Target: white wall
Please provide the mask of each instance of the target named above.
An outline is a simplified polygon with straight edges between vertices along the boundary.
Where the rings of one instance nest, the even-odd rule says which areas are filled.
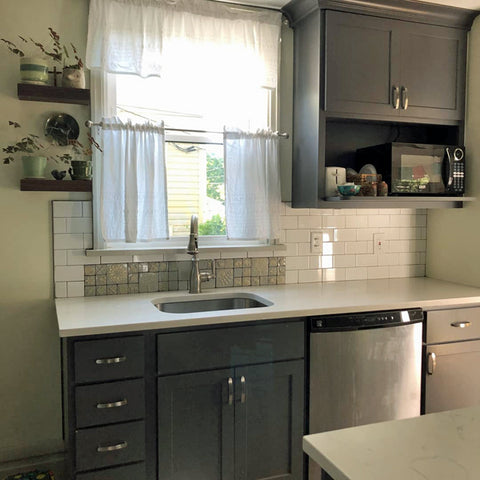
[[[87,194],[24,192],[19,191],[21,164],[4,165],[0,164],[0,386],[0,463],[8,460],[62,450],[60,371],[60,352],[53,298],[52,246],[50,199],[90,198]],[[48,37],[47,29],[51,26],[66,39],[77,45],[83,55],[86,35],[88,2],[81,0],[3,0],[0,4],[0,37],[12,40],[19,34],[46,42]],[[86,120],[89,114],[88,107],[36,102],[18,101],[16,92],[19,75],[18,58],[8,52],[2,43],[0,47],[0,146],[15,138],[12,129],[7,126],[8,120],[18,121],[26,132],[41,134],[46,118],[53,112],[65,112],[71,114],[80,122]]]
[[[476,202],[468,202],[464,209],[428,211],[427,276],[480,287],[480,147],[480,89],[478,83],[480,76],[480,18],[477,16],[469,36],[468,70],[467,79],[466,149],[466,194],[477,198]]]

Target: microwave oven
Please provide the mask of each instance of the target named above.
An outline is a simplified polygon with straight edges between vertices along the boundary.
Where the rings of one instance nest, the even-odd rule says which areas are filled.
[[[463,146],[440,145],[393,142],[359,149],[356,153],[356,168],[360,169],[365,164],[373,164],[377,171],[388,184],[390,195],[403,195],[462,196],[465,191],[465,150]]]

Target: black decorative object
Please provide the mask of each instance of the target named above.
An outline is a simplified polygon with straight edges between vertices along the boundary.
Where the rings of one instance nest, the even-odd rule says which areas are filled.
[[[52,176],[57,180],[63,180],[63,179],[66,175],[67,172],[65,170],[61,171],[55,169],[51,171]]]

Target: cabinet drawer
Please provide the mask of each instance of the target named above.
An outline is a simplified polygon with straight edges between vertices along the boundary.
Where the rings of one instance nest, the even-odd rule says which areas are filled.
[[[427,312],[427,331],[426,340],[428,344],[464,340],[480,338],[480,308],[467,308],[463,309],[456,309]]]
[[[82,341],[76,342],[74,346],[75,380],[76,383],[82,383],[111,380],[143,376],[144,372],[144,340],[143,336],[133,336],[108,339]]]
[[[139,463],[132,465],[109,468],[100,471],[78,474],[75,476],[76,480],[145,480],[145,463]]]
[[[135,380],[120,381],[104,384],[100,384],[80,386],[75,388],[76,414],[76,427],[80,428],[98,425],[114,423],[144,418],[145,410],[144,379],[137,379]]]
[[[143,421],[124,424],[107,426],[77,431],[75,440],[76,446],[76,471],[88,470],[144,460],[145,454],[145,426]]]
[[[218,368],[300,358],[304,358],[304,322],[291,322],[265,325],[219,328],[208,330],[161,334],[157,335],[158,367],[158,373],[162,375],[181,372],[198,371],[207,369]]]

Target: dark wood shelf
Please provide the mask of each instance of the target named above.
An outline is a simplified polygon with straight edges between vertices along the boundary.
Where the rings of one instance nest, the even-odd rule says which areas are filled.
[[[85,89],[71,88],[50,86],[18,83],[17,88],[18,97],[20,100],[65,103],[85,105],[90,105],[90,89]]]
[[[92,192],[92,180],[54,180],[31,178],[25,178],[20,180],[20,191],[53,191],[76,192]]]

